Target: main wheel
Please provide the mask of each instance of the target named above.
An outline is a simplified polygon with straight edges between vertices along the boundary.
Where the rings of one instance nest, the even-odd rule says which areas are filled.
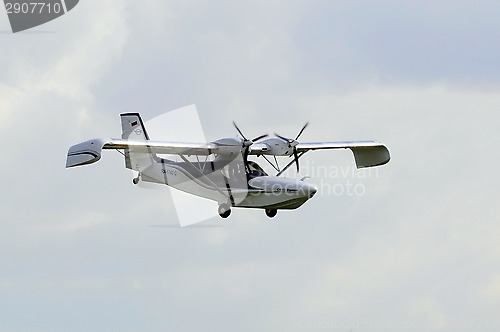
[[[271,218],[275,217],[277,213],[277,209],[265,209],[265,212],[268,217]]]
[[[224,204],[220,204],[218,208],[218,212],[220,216],[220,217],[225,218],[229,217],[229,216],[231,213],[231,207],[228,205],[230,204],[222,203]]]
[[[132,179],[133,184],[137,185],[139,182],[139,178],[137,177],[138,178],[133,178],[133,181]]]

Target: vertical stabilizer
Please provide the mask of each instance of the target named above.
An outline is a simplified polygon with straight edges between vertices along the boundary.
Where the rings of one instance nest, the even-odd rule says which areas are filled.
[[[137,141],[145,141],[150,140],[141,117],[139,113],[121,113],[122,135],[122,139]],[[133,149],[124,149],[125,159],[125,166],[130,169],[140,171],[148,166],[150,166],[153,160],[152,154],[134,152]]]
[[[121,113],[122,134],[122,138],[130,140],[143,141],[149,140],[149,137],[147,133],[141,117],[139,113]]]

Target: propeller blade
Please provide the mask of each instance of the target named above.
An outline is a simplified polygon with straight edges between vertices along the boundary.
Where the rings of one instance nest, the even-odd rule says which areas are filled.
[[[281,139],[290,144],[292,142],[294,141],[290,139],[282,136],[276,133],[275,132],[275,136]]]
[[[296,148],[294,146],[293,152],[295,160],[296,165],[297,173],[299,173],[299,159]]]
[[[233,120],[233,124],[236,129],[241,136],[245,141],[248,141],[248,139],[244,136],[242,132],[234,121]]]
[[[304,126],[302,128],[298,134],[295,139],[296,140],[300,137],[303,132],[307,127],[309,124],[309,122],[306,122]]]
[[[243,159],[245,163],[247,162],[249,153],[249,149],[247,147],[243,152]]]
[[[302,134],[309,124],[309,122],[306,122],[299,132],[295,139],[291,139],[278,135],[280,134],[275,133],[275,136],[287,142],[290,148],[293,147],[293,154],[295,161],[297,172],[298,174],[300,169],[299,161],[299,157],[297,152],[296,145],[299,144],[298,139]],[[292,155],[288,156],[291,157],[291,156]]]
[[[253,139],[252,142],[255,142],[259,140],[268,136],[268,134],[263,134],[265,135],[261,135]]]

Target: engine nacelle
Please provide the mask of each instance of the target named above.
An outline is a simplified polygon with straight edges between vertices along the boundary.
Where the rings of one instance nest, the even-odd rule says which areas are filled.
[[[267,149],[263,149],[261,154],[268,155],[284,156],[288,156],[293,155],[293,146],[292,146],[287,142],[279,138],[273,137],[260,142],[259,143],[267,145]]]

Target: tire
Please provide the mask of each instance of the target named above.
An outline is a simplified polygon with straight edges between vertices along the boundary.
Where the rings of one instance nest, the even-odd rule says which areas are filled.
[[[277,209],[265,209],[265,212],[268,217],[271,218],[275,217],[277,213]]]
[[[219,204],[218,213],[221,218],[228,218],[231,213],[231,208],[229,204],[224,203],[220,205]]]

